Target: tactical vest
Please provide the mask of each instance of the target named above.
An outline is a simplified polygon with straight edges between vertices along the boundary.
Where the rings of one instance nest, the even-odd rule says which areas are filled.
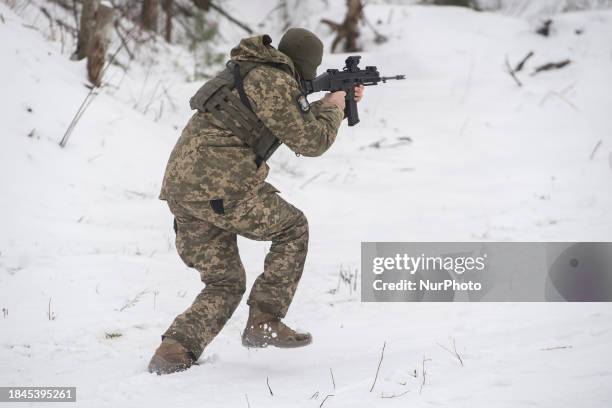
[[[212,114],[215,119],[222,123],[236,136],[252,149],[256,156],[256,162],[257,168],[271,156],[281,143],[254,112],[245,92],[243,84],[244,77],[253,69],[261,65],[269,65],[282,69],[272,64],[257,63],[244,61],[239,62],[229,61],[226,65],[226,69],[222,71],[213,78],[205,83],[190,100],[190,107],[194,110]],[[231,91],[237,89],[240,98],[237,98]]]

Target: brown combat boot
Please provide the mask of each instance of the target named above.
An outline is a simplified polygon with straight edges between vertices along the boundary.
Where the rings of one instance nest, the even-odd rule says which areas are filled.
[[[312,342],[312,337],[310,333],[299,333],[287,326],[276,316],[261,311],[251,306],[247,326],[242,335],[242,342],[243,346],[251,348],[263,348],[269,346],[273,346],[281,348],[293,348],[307,346]]]
[[[149,364],[148,369],[149,373],[155,373],[159,375],[173,373],[186,370],[192,366],[196,361],[191,352],[175,340],[165,337],[156,351]]]

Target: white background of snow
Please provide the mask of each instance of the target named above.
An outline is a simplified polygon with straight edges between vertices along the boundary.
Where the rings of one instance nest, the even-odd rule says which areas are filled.
[[[225,329],[204,353],[200,365],[184,373],[157,378],[144,370],[162,332],[202,288],[196,273],[183,265],[174,251],[171,217],[164,203],[156,199],[168,154],[190,112],[186,101],[200,83],[184,83],[189,57],[179,49],[158,44],[159,62],[147,70],[135,65],[127,76],[113,66],[107,79],[121,89],[109,88],[95,99],[64,150],[56,145],[85,95],[83,64],[69,61],[57,42],[49,42],[1,3],[0,56],[2,134],[0,138],[0,308],[8,308],[8,316],[0,319],[0,385],[77,385],[79,406],[226,406],[251,407],[319,406],[327,393],[326,407],[425,406],[513,407],[530,405],[546,407],[608,407],[612,401],[611,304],[361,304],[345,284],[334,294],[340,270],[358,268],[360,241],[463,240],[610,241],[612,224],[612,120],[612,13],[606,10],[558,16],[552,39],[533,35],[533,22],[508,16],[457,9],[380,5],[368,6],[368,16],[391,41],[374,47],[371,35],[364,35],[363,64],[378,65],[384,74],[407,73],[408,80],[370,89],[360,107],[362,123],[353,129],[343,125],[336,144],[321,159],[298,158],[283,148],[272,161],[271,182],[308,215],[311,228],[310,255],[288,321],[313,332],[315,344],[302,350],[246,350],[238,340],[248,312],[244,301]],[[528,66],[569,57],[576,62],[564,70],[533,77],[523,74],[525,86],[519,90],[503,69],[505,54],[515,63],[531,49],[537,53]],[[158,81],[167,85],[177,108],[156,121],[154,111],[142,113]],[[262,267],[267,244],[239,241],[250,284]],[[255,24],[270,10],[253,2],[231,9]],[[453,338],[465,364],[464,368],[436,343],[450,346]],[[369,392],[384,341],[388,344],[376,388]],[[324,67],[341,67],[345,55],[325,55]],[[427,384],[419,395],[422,357],[427,356]],[[342,1],[330,11],[333,20],[342,19]],[[414,143],[390,148],[399,137],[410,137]],[[227,36],[228,45],[242,35],[236,29]],[[401,398],[381,399],[380,395],[406,392]],[[318,3],[310,3],[307,11],[317,17]],[[46,317],[50,297],[55,320]],[[104,338],[111,331],[123,334],[116,340]],[[603,141],[592,161],[590,156],[597,141]],[[336,390],[332,385],[328,369],[333,368]],[[586,30],[581,37],[574,34],[576,27]],[[382,149],[366,147],[379,140]],[[573,348],[542,351],[559,345]],[[318,28],[314,16],[307,25]],[[134,299],[134,306],[118,311]],[[275,395],[267,391],[267,377]]]

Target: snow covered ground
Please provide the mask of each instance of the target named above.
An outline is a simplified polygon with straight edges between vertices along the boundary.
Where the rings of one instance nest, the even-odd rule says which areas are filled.
[[[82,64],[69,61],[59,42],[50,42],[4,4],[0,4],[0,79],[1,83],[0,192],[0,386],[77,386],[79,407],[158,407],[320,407],[338,407],[451,406],[480,407],[609,407],[612,403],[612,304],[362,304],[350,284],[339,283],[339,274],[358,274],[360,241],[479,240],[504,241],[611,241],[612,233],[612,11],[581,12],[556,16],[553,37],[535,36],[532,23],[513,17],[459,9],[392,5],[369,5],[368,16],[391,41],[378,47],[366,35],[363,65],[377,65],[384,74],[406,73],[408,80],[369,89],[360,107],[362,123],[352,129],[343,124],[337,143],[321,159],[297,158],[283,147],[272,160],[270,181],[310,217],[311,245],[303,279],[287,320],[314,333],[315,344],[302,350],[246,350],[238,340],[248,312],[244,303],[200,360],[201,364],[184,373],[160,377],[148,374],[145,368],[161,334],[202,288],[197,273],[183,265],[175,253],[170,213],[157,196],[167,157],[189,113],[187,100],[200,84],[187,82],[181,49],[158,45],[158,61],[150,73],[135,65],[127,76],[116,66],[109,71],[110,86],[93,100],[64,150],[56,145],[86,94]],[[268,244],[239,241],[250,284],[260,271]],[[514,64],[532,49],[536,53],[520,76],[525,85],[520,89],[503,69],[506,56]],[[536,65],[568,58],[574,63],[562,70],[529,76]],[[324,67],[340,67],[346,55],[325,55]],[[384,342],[385,351],[375,388],[370,392]],[[168,96],[153,95],[157,83],[167,86]],[[339,20],[342,8],[340,1],[331,12]],[[454,342],[463,364],[450,352]],[[252,22],[265,17],[263,6]]]

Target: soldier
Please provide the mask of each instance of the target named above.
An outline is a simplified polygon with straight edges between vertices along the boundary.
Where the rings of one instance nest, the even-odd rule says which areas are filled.
[[[162,336],[162,342],[149,364],[149,371],[162,374],[185,370],[195,363],[205,348],[219,332],[236,309],[245,291],[245,271],[238,253],[237,234],[255,240],[273,242],[265,260],[264,271],[255,281],[247,302],[250,308],[247,324],[242,336],[242,345],[249,347],[265,347],[269,345],[283,348],[302,347],[311,343],[312,335],[293,330],[281,321],[287,312],[303,270],[308,245],[308,224],[304,214],[279,196],[279,191],[265,181],[269,169],[266,160],[282,142],[298,155],[319,157],[332,145],[344,116],[345,92],[328,93],[319,101],[309,104],[302,93],[299,79],[312,80],[322,59],[323,45],[314,33],[293,27],[284,34],[276,50],[267,35],[244,39],[232,50],[227,69],[203,85],[189,103],[197,111],[188,122],[170,156],[163,181],[160,198],[166,201],[175,218],[176,245],[179,255],[188,266],[198,270],[205,287],[188,309],[177,317]],[[356,101],[361,100],[364,89],[356,87]]]

